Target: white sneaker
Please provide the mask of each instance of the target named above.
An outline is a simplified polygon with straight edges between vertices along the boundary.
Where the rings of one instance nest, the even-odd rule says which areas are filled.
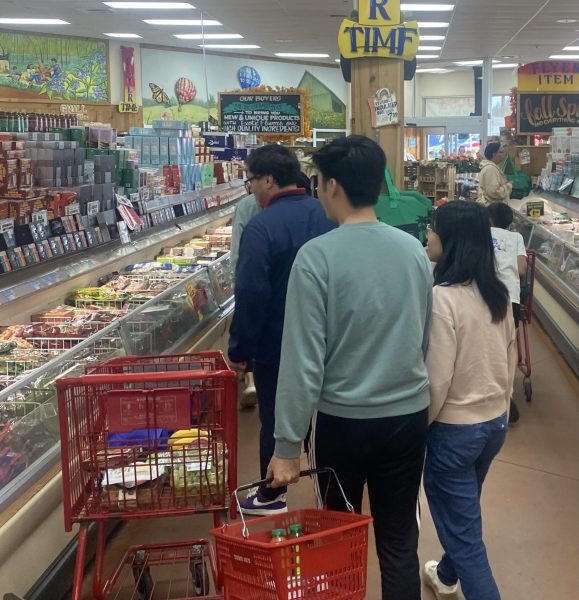
[[[427,561],[424,567],[424,573],[425,583],[433,590],[437,600],[458,600],[458,584],[451,586],[443,584],[439,578],[437,573],[438,561]]]
[[[254,408],[257,404],[257,395],[252,372],[245,375],[245,388],[242,393],[240,402],[241,408]]]

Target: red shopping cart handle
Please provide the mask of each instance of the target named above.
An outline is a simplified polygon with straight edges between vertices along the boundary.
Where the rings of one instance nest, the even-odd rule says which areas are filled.
[[[166,382],[202,379],[226,379],[237,380],[237,374],[233,371],[225,370],[217,371],[191,370],[189,371],[166,371],[161,374],[158,372],[134,373],[107,374],[101,375],[86,375],[74,378],[61,378],[56,380],[57,386],[68,387],[76,385],[87,385],[110,384],[117,382],[126,384],[133,383],[153,383],[161,381]]]

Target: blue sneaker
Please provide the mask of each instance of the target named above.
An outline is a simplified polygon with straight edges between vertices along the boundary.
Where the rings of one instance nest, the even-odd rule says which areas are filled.
[[[287,512],[286,494],[282,494],[274,499],[268,499],[264,497],[258,489],[250,491],[250,492],[240,503],[241,509],[244,514],[258,515],[265,516],[283,513]]]

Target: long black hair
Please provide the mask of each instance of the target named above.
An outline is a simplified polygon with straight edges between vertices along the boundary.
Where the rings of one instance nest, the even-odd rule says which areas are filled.
[[[475,282],[491,313],[493,323],[498,323],[506,317],[509,305],[509,295],[506,286],[499,280],[496,272],[494,251],[489,222],[489,215],[487,209],[480,205],[472,202],[454,201],[441,206],[433,215],[432,229],[440,237],[443,252],[434,271],[434,279],[435,285],[467,284]]]

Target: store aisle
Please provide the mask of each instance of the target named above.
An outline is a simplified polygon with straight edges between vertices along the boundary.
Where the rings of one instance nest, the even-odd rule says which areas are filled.
[[[521,421],[509,431],[506,445],[491,469],[483,496],[486,540],[491,562],[504,600],[542,600],[553,598],[568,599],[576,597],[579,581],[577,558],[579,554],[579,398],[579,384],[542,330],[536,324],[531,329],[534,399],[528,406],[523,399],[521,377],[517,376],[515,395],[521,414]],[[126,545],[155,540],[176,540],[194,536],[205,537],[212,524],[212,518],[203,515],[190,519],[168,519],[152,522],[128,524],[116,538],[106,554],[108,571]],[[258,420],[256,410],[240,411],[239,482],[248,482],[255,478],[258,471],[257,452]],[[440,548],[424,498],[422,498],[422,530],[419,550],[421,561],[440,557]],[[313,495],[309,479],[290,489],[289,507],[313,506]],[[368,600],[380,600],[379,572],[374,550],[370,548]],[[424,587],[423,600],[434,600],[433,594]],[[90,582],[86,581],[84,599],[90,600]]]

